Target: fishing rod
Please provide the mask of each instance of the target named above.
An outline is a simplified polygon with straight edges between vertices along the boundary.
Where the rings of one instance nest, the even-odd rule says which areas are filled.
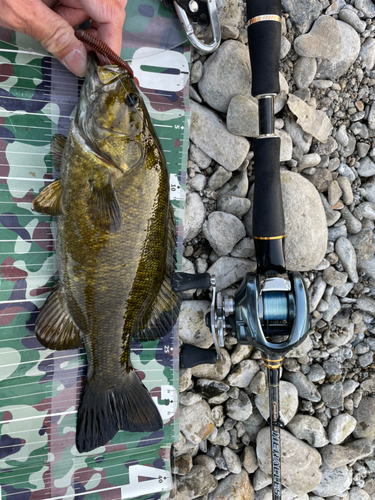
[[[182,367],[191,367],[205,363],[214,363],[221,358],[219,347],[224,347],[224,336],[226,332],[236,338],[240,344],[251,344],[262,352],[262,358],[267,369],[269,390],[271,459],[273,500],[281,500],[281,470],[280,429],[283,425],[279,417],[279,370],[286,354],[303,342],[310,328],[308,293],[301,273],[286,271],[284,251],[285,227],[280,174],[280,139],[276,136],[274,128],[274,100],[279,91],[279,61],[281,34],[281,0],[247,0],[249,50],[252,70],[252,95],[258,99],[259,125],[259,135],[254,141],[254,171],[253,234],[257,264],[256,273],[247,273],[232,299],[216,292],[215,278],[206,273],[193,275],[184,273],[175,273],[171,284],[175,292],[198,288],[212,289],[211,311],[206,315],[206,323],[213,335],[215,350],[201,349],[191,345],[184,345],[181,351],[180,359]]]

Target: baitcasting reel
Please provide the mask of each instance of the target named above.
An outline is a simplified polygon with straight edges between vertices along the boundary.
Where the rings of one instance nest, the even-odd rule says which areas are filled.
[[[220,348],[224,346],[224,337],[226,333],[235,337],[240,344],[250,344],[261,350],[267,367],[278,368],[281,364],[282,360],[286,353],[304,341],[309,329],[308,296],[304,280],[298,272],[283,273],[264,276],[249,272],[244,278],[234,297],[223,296],[221,292],[217,293],[215,278],[206,273],[200,274],[175,273],[172,282],[173,291],[180,292],[197,288],[205,289],[212,288],[212,300],[210,312],[206,313],[206,324],[211,330],[216,351],[203,349],[188,345],[184,345],[181,351],[181,365],[186,368],[191,367],[204,363],[213,363],[221,359]]]

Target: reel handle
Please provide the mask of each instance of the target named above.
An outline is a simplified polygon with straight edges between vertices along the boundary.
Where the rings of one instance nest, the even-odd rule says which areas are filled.
[[[248,30],[250,57],[252,72],[252,95],[255,97],[266,94],[268,95],[273,94],[277,95],[280,91],[279,78],[279,63],[281,40],[281,4],[280,0],[249,0],[247,3],[247,16],[250,23]]]
[[[194,274],[179,272],[173,274],[171,281],[172,289],[175,292],[181,292],[198,288],[199,289],[209,289],[211,286],[211,277],[209,273]]]
[[[217,360],[217,355],[215,350],[199,348],[192,345],[186,344],[182,346],[180,353],[180,363],[183,368],[191,368],[201,364],[215,364]]]

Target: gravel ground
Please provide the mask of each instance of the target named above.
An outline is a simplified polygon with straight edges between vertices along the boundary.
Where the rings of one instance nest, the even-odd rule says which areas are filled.
[[[375,247],[374,232],[375,210],[375,4],[370,0],[282,0],[283,13],[280,64],[281,92],[276,100],[276,131],[281,139],[281,175],[286,224],[286,253],[288,269],[301,271],[310,294],[311,332],[305,342],[288,356],[283,365],[281,387],[281,411],[285,429],[281,431],[283,500],[318,498],[361,500],[375,499],[375,460],[373,456],[375,433],[375,322]],[[231,295],[246,272],[255,270],[252,230],[253,138],[257,136],[257,104],[251,93],[251,75],[245,26],[245,6],[241,0],[219,0],[222,42],[216,53],[207,57],[194,53],[191,71],[191,125],[184,238],[184,271],[214,273],[220,290]],[[180,370],[180,440],[174,447],[175,486],[171,497],[177,500],[271,499],[270,462],[266,371],[259,352],[251,347],[238,345],[235,339],[226,337],[222,363]],[[211,334],[204,324],[204,313],[208,310],[210,297],[207,291],[198,290],[185,293],[180,316],[180,342],[208,348],[212,345]]]

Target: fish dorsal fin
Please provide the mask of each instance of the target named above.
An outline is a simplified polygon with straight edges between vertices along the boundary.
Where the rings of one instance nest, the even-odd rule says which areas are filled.
[[[63,191],[62,186],[61,179],[57,179],[43,189],[39,194],[34,200],[32,204],[32,209],[37,212],[55,216],[63,215],[64,213],[62,201],[62,197]]]
[[[55,134],[52,139],[51,146],[51,151],[54,165],[56,170],[60,170],[63,152],[67,137],[61,134]]]
[[[147,341],[159,339],[171,332],[172,329],[177,320],[180,307],[180,297],[176,293],[172,291],[171,282],[172,275],[175,269],[176,260],[175,255],[175,226],[173,209],[170,204],[168,223],[168,234],[165,277],[154,301],[151,305],[148,312],[139,323],[135,329],[137,331],[132,335],[133,340],[140,341]]]
[[[35,333],[38,340],[44,347],[55,350],[65,350],[77,348],[81,342],[80,332],[70,315],[65,299],[58,287],[48,298],[41,310],[38,316],[35,327]]]
[[[97,186],[92,183],[91,192],[89,199],[89,212],[94,225],[108,232],[116,232],[122,227],[122,216],[116,193],[113,184],[112,178],[110,176],[110,180],[105,186]]]

